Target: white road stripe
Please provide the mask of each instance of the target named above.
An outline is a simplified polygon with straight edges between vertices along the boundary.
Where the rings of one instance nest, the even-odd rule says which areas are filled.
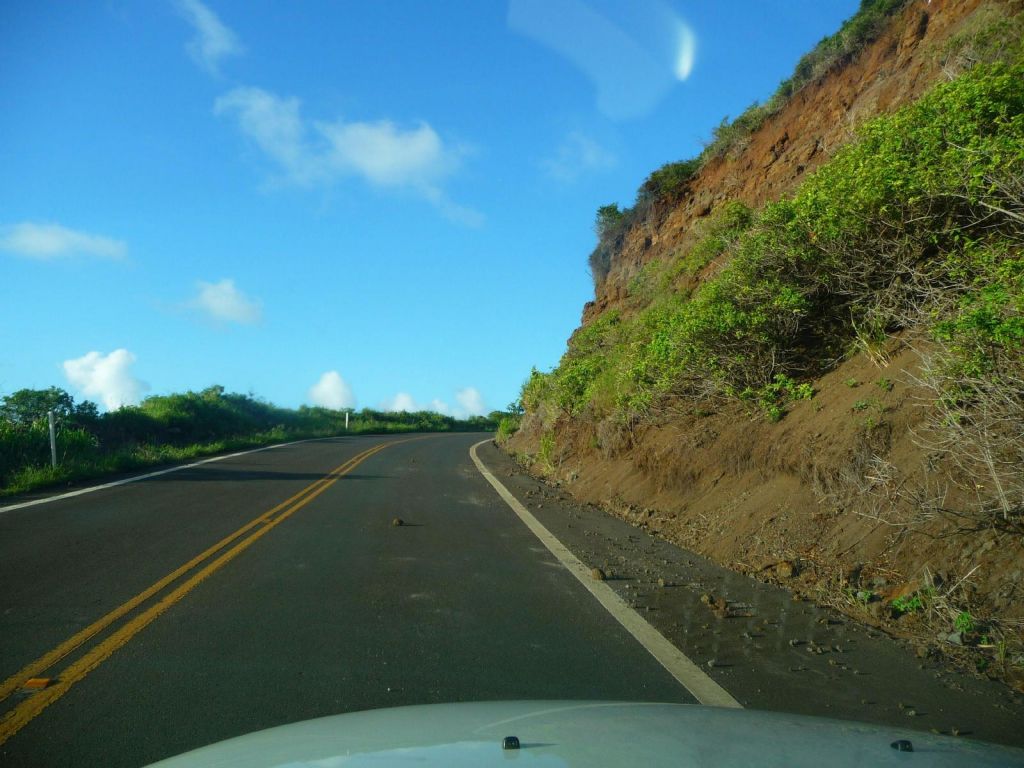
[[[635,611],[604,582],[592,578],[590,569],[573,554],[524,507],[486,467],[477,455],[477,447],[491,441],[485,440],[471,446],[470,456],[481,473],[516,514],[547,548],[583,585],[618,622],[686,689],[702,704],[711,706],[742,708],[738,701],[687,657]]]
[[[262,451],[269,450],[321,439],[322,438],[307,439],[272,445],[205,459],[198,461],[165,469],[81,489],[61,494],[6,506],[0,507],[0,514],[7,512],[69,498],[75,497],[105,489],[136,482],[150,478],[155,477],[214,462]]]

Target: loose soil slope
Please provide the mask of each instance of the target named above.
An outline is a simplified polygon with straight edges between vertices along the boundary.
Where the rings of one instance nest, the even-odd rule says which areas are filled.
[[[685,402],[663,407],[659,418],[611,433],[585,415],[561,415],[555,424],[553,450],[541,451],[542,426],[539,414],[527,413],[507,449],[582,500],[600,503],[634,523],[740,571],[783,582],[865,620],[932,641],[929,652],[942,651],[1019,685],[1024,676],[1020,629],[1024,621],[1024,542],[1019,532],[967,529],[946,516],[923,514],[922,494],[945,495],[945,507],[955,507],[963,490],[935,487],[937,455],[923,448],[920,434],[929,396],[915,385],[921,359],[907,341],[896,336],[879,348],[840,361],[814,384],[817,396],[798,403],[780,423],[769,423],[735,402],[704,410]],[[650,261],[668,259],[695,241],[701,221],[727,200],[740,200],[754,208],[783,196],[851,138],[854,126],[881,112],[889,112],[918,98],[932,85],[955,74],[960,63],[943,55],[946,43],[990,15],[1019,13],[1021,3],[972,0],[915,0],[895,15],[884,33],[859,54],[800,90],[741,146],[706,164],[675,203],[657,205],[629,231],[583,314],[584,327],[613,310],[632,313],[629,282]],[[926,610],[892,611],[891,601],[924,594]],[[968,612],[974,628],[956,624]]]

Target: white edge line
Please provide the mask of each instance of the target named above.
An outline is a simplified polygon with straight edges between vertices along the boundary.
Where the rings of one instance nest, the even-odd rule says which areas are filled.
[[[484,440],[470,447],[470,456],[483,477],[495,488],[499,495],[543,544],[625,629],[687,690],[703,705],[742,709],[739,702],[635,611],[604,582],[592,578],[590,569],[571,552],[522,505],[486,467],[477,455],[477,448],[491,440]]]
[[[262,451],[270,450],[307,442],[325,439],[323,438],[311,438],[285,443],[281,443],[209,458],[148,473],[60,494],[25,502],[0,507],[0,514],[24,508],[43,504],[74,497],[163,475],[206,464]]]

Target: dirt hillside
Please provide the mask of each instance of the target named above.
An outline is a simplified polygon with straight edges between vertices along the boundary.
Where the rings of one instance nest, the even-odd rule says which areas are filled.
[[[938,512],[955,507],[971,489],[939,481],[942,460],[922,437],[928,395],[915,384],[921,362],[914,340],[895,337],[885,345],[845,358],[814,383],[816,397],[800,403],[778,424],[754,417],[740,402],[695,409],[691,401],[667,405],[655,421],[614,429],[583,416],[562,415],[555,424],[555,453],[544,462],[537,460],[542,431],[537,415],[527,413],[519,430],[507,443],[508,451],[582,500],[600,504],[633,523],[739,571],[780,582],[861,619],[922,640],[922,653],[941,652],[1020,686],[1024,676],[1020,630],[1024,623],[1024,537],[1012,530],[978,530]],[[631,312],[628,283],[647,262],[668,259],[694,241],[701,221],[727,200],[740,200],[754,208],[783,196],[852,137],[853,128],[866,119],[912,102],[938,81],[954,76],[961,63],[948,55],[948,42],[993,15],[1020,13],[1022,3],[979,0],[913,0],[895,15],[883,34],[853,58],[801,89],[741,145],[705,165],[676,203],[657,207],[628,233],[582,316],[584,327],[610,311]],[[927,611],[893,612],[892,601],[927,594]]]

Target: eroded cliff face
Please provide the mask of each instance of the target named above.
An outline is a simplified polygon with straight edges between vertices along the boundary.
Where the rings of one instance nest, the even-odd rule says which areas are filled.
[[[779,581],[866,620],[885,623],[896,632],[921,633],[913,615],[894,621],[879,601],[859,605],[854,597],[861,589],[890,600],[927,587],[947,596],[949,607],[1012,620],[1024,618],[1024,543],[993,530],[958,536],[948,518],[923,515],[904,502],[910,493],[941,495],[953,507],[963,489],[933,487],[937,458],[920,437],[928,395],[915,384],[921,357],[904,339],[894,338],[887,345],[842,361],[815,383],[815,399],[797,404],[781,423],[755,418],[738,403],[696,409],[692,403],[667,404],[657,419],[627,427],[562,414],[553,424],[528,412],[519,431],[508,443],[509,450],[581,499],[606,508],[677,543],[741,571]],[[651,260],[668,259],[695,242],[702,221],[728,200],[739,200],[755,208],[784,196],[852,137],[854,127],[868,118],[908,104],[941,79],[953,76],[961,64],[945,55],[948,41],[970,29],[984,14],[1018,14],[1022,3],[987,0],[912,0],[869,47],[801,90],[741,146],[705,165],[675,204],[657,206],[629,232],[583,314],[584,326],[611,310],[636,312],[628,293],[629,281]],[[543,463],[536,460],[543,431],[553,434],[555,448]]]
[[[645,224],[628,233],[623,249],[615,256],[608,277],[595,289],[596,298],[584,308],[583,323],[624,302],[629,281],[646,263],[691,245],[697,224],[726,200],[738,200],[756,208],[787,193],[852,137],[854,128],[868,118],[895,109],[919,97],[933,83],[957,70],[957,62],[944,62],[943,45],[978,13],[994,12],[996,4],[973,0],[914,0],[897,16],[884,34],[859,55],[796,93],[783,109],[766,121],[744,146],[708,163],[694,178],[682,200],[671,207],[656,209]]]

